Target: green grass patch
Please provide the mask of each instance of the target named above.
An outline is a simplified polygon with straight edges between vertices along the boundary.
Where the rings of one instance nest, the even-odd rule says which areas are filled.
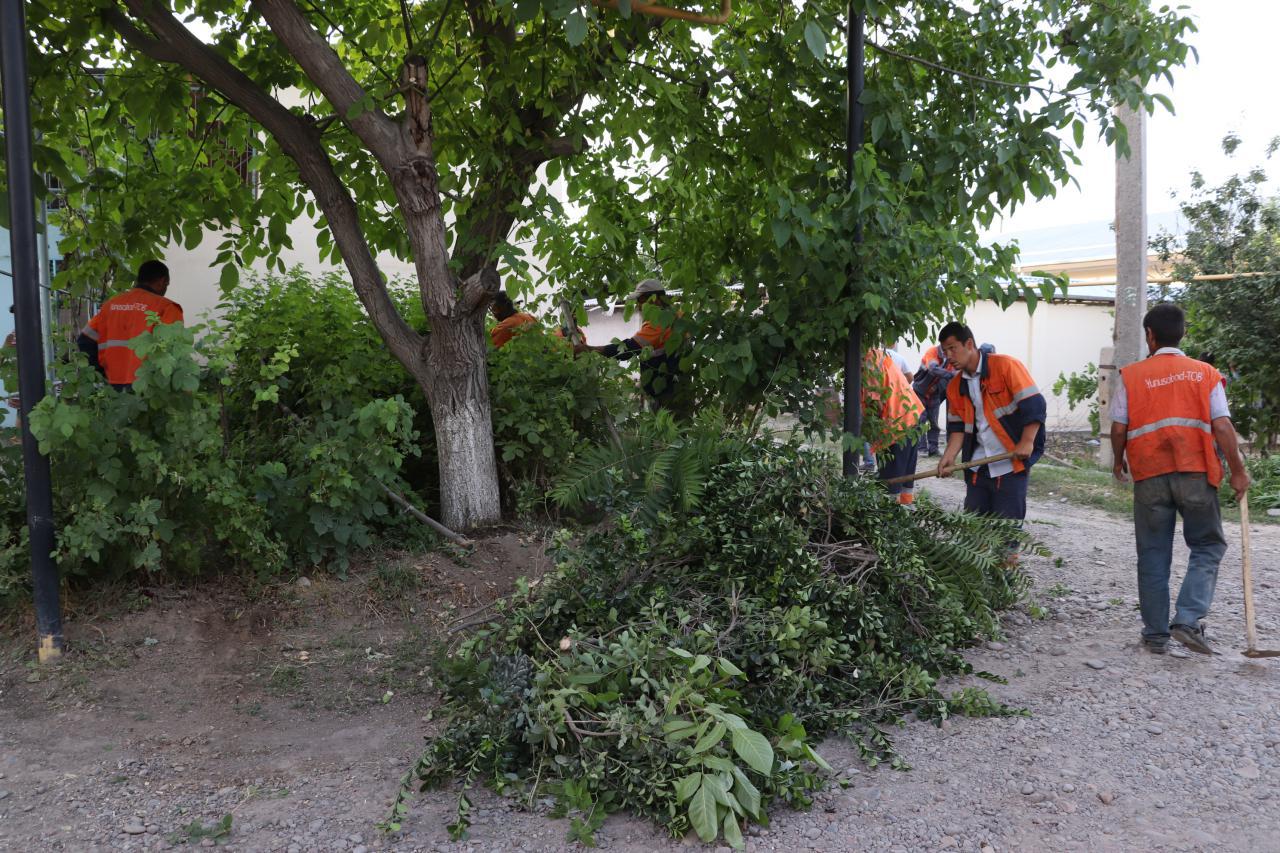
[[[1070,503],[1094,507],[1120,515],[1132,516],[1132,485],[1117,483],[1110,472],[1095,468],[1082,468],[1074,469],[1045,465],[1036,465],[1030,475],[1028,486],[1028,498],[1044,502],[1054,502],[1066,498]]]
[[[1032,472],[1028,486],[1028,498],[1049,503],[1066,498],[1069,503],[1094,507],[1119,515],[1132,518],[1133,509],[1132,484],[1123,484],[1116,481],[1110,471],[1095,467],[1083,467],[1075,469],[1046,465],[1037,465]],[[1227,476],[1224,475],[1220,498],[1224,523],[1240,522],[1239,508],[1231,494]],[[1256,498],[1252,503],[1251,523],[1276,523],[1275,519],[1258,510]],[[1251,498],[1257,490],[1256,486],[1251,491]]]

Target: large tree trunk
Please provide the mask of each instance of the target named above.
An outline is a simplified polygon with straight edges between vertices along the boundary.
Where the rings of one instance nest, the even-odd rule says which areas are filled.
[[[480,318],[473,316],[450,323],[436,323],[428,339],[425,372],[420,383],[427,397],[435,427],[443,523],[454,529],[464,530],[495,523],[500,520],[501,511],[492,431],[486,355],[488,342]]]

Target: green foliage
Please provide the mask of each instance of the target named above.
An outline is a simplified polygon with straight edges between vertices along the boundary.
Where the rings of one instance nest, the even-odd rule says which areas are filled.
[[[233,819],[232,814],[226,814],[217,822],[206,826],[200,820],[195,820],[171,834],[168,839],[170,844],[178,844],[182,843],[199,844],[205,839],[209,839],[216,843],[229,837],[232,829]]]
[[[222,303],[223,321],[214,328],[235,369],[228,371],[234,382],[228,386],[229,405],[246,412],[274,394],[270,402],[282,403],[301,417],[339,405],[354,409],[372,400],[402,396],[416,408],[426,411],[421,392],[403,368],[390,356],[347,281],[336,272],[313,276],[297,266],[282,274],[255,278],[227,294]],[[402,282],[392,282],[389,286],[402,310],[417,328],[426,326],[411,289]]]
[[[32,413],[30,426],[43,451],[52,457],[58,527],[58,561],[66,573],[117,576],[136,570],[198,572],[207,560],[252,566],[267,574],[279,570],[285,562],[284,551],[269,531],[267,508],[256,500],[243,458],[223,451],[231,439],[223,436],[216,397],[200,393],[192,330],[176,324],[160,325],[133,344],[144,360],[132,393],[113,392],[79,357],[63,368],[61,395],[46,397]]]
[[[533,499],[541,499],[553,479],[568,465],[572,465],[581,448],[605,440],[616,421],[635,407],[636,392],[623,367],[614,361],[600,358],[575,358],[568,341],[533,327],[514,336],[503,348],[490,350],[489,367],[494,441],[508,490],[525,499],[516,499],[517,509],[526,509]]]
[[[1258,510],[1280,509],[1280,455],[1272,454],[1247,460],[1247,466],[1252,482],[1249,492],[1250,505]],[[1224,492],[1229,490],[1228,478],[1224,478]]]
[[[681,427],[670,412],[660,411],[651,416],[637,418],[630,429],[609,442],[584,449],[551,491],[551,497],[563,508],[576,512],[591,503],[605,510],[638,515],[645,523],[654,524],[663,512],[689,512],[699,504],[710,470],[742,449],[718,409],[706,409],[687,427]]]
[[[1190,197],[1179,206],[1188,226],[1183,238],[1164,232],[1151,242],[1163,260],[1173,263],[1173,279],[1191,282],[1183,289],[1164,287],[1156,295],[1177,300],[1187,311],[1188,329],[1183,348],[1194,357],[1209,358],[1228,379],[1227,392],[1237,428],[1260,444],[1270,444],[1280,433],[1280,373],[1273,369],[1274,353],[1270,341],[1280,320],[1280,203],[1280,198],[1264,195],[1267,177],[1260,167],[1235,176],[1212,188],[1198,172],[1192,174]],[[1235,279],[1192,282],[1192,275],[1241,274]],[[1241,142],[1238,137],[1229,134],[1223,141],[1224,154],[1232,156]],[[1267,147],[1268,156],[1280,147],[1279,137]]]
[[[25,502],[21,450],[20,445],[9,441],[11,433],[16,439],[16,434],[4,429],[4,437],[0,441],[0,604],[28,589],[29,580],[29,544],[25,513]]]
[[[144,360],[132,393],[118,393],[105,386],[80,360],[71,364],[60,396],[46,398],[32,415],[32,430],[54,461],[59,512],[59,559],[69,572],[119,574],[134,570],[198,573],[212,557],[212,565],[238,564],[268,575],[295,563],[313,564],[333,557],[343,566],[351,550],[371,545],[371,527],[388,514],[380,482],[393,482],[404,456],[415,451],[410,408],[401,400],[375,400],[342,414],[327,409],[309,419],[276,417],[252,431],[242,419],[225,419],[219,391],[233,382],[217,373],[227,354],[215,348],[205,351],[212,366],[202,390],[192,329],[161,324],[133,345]]]
[[[407,810],[409,790],[463,779],[453,837],[464,837],[469,821],[467,791],[480,783],[515,792],[527,803],[547,791],[555,793],[565,814],[575,815],[570,837],[587,842],[602,812],[624,809],[649,817],[677,835],[692,831],[706,842],[719,838],[738,848],[747,822],[764,823],[776,803],[805,808],[830,771],[813,746],[830,733],[847,733],[870,763],[897,759],[882,728],[910,709],[934,719],[953,713],[1013,713],[979,691],[943,696],[937,679],[969,669],[955,649],[998,631],[997,609],[1011,605],[1026,588],[1026,578],[1004,564],[1006,540],[1027,541],[1014,525],[946,512],[926,501],[908,514],[874,481],[842,479],[822,454],[736,436],[706,462],[703,489],[658,504],[656,516],[634,511],[649,499],[649,483],[624,461],[611,463],[617,472],[581,492],[580,498],[616,508],[607,522],[578,536],[563,532],[552,546],[557,568],[536,587],[505,602],[497,621],[439,660],[438,677],[446,692],[449,723],[406,777],[387,824],[395,828]]]
[[[867,140],[845,176],[844,3],[735,9],[734,24],[693,40],[664,27],[662,44],[616,75],[628,109],[620,115],[606,96],[584,114],[609,130],[608,138],[578,158],[549,164],[549,177],[564,179],[573,209],[548,204],[548,216],[528,219],[515,236],[531,238],[554,281],[570,294],[606,300],[655,270],[682,292],[677,334],[690,336],[685,367],[703,400],[715,395],[724,405],[794,411],[812,428],[821,428],[814,402],[837,371],[848,330],[859,324],[869,340],[928,336],[928,327],[960,313],[977,297],[1008,305],[1021,296],[1031,309],[1055,290],[1052,277],[1034,285],[1018,276],[1016,246],[984,244],[979,234],[998,212],[1052,194],[1069,179],[1086,120],[1099,120],[1107,142],[1125,143],[1109,112],[1115,102],[1149,110],[1164,98],[1143,93],[1144,81],[1166,76],[1187,57],[1186,34],[1195,28],[1182,11],[1126,1],[1118,4],[909,2],[854,4],[876,35],[866,57]]]
[[[405,461],[420,453],[413,409],[396,391],[404,376],[363,322],[347,289],[296,274],[239,290],[229,301],[228,323],[206,330],[160,324],[132,345],[144,361],[130,393],[110,390],[77,353],[58,366],[58,395],[47,397],[32,414],[32,430],[53,461],[59,561],[68,575],[84,577],[118,576],[133,572],[187,574],[214,569],[243,568],[266,576],[293,566],[327,562],[342,570],[353,553],[372,544],[375,534],[398,523],[391,513],[383,485],[409,491],[400,481]],[[0,453],[6,503],[0,507],[0,594],[27,581],[20,461],[13,447]]]
[[[1052,387],[1053,393],[1058,396],[1066,390],[1069,410],[1073,411],[1082,403],[1087,403],[1088,416],[1092,435],[1097,436],[1100,431],[1100,418],[1098,393],[1100,377],[1096,364],[1090,362],[1082,373],[1073,372],[1069,375],[1061,372]]]

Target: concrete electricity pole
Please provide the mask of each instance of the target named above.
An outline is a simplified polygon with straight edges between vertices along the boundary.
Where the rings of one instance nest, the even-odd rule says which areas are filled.
[[[1100,462],[1110,468],[1113,461],[1108,435],[1110,427],[1109,405],[1120,376],[1118,370],[1146,356],[1141,322],[1146,310],[1148,276],[1147,263],[1148,252],[1146,196],[1146,112],[1119,105],[1116,110],[1116,118],[1127,130],[1129,154],[1117,152],[1116,167],[1115,238],[1116,242],[1116,281],[1114,343],[1110,359],[1104,354],[1101,364],[1112,366],[1102,372],[1107,381],[1099,385],[1102,422]]]

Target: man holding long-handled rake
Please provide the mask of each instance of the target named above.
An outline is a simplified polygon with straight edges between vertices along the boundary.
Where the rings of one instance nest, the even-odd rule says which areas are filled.
[[[1220,562],[1226,550],[1217,492],[1223,471],[1213,443],[1223,449],[1231,473],[1229,481],[1238,499],[1246,494],[1251,482],[1243,464],[1219,372],[1212,365],[1189,358],[1177,347],[1186,331],[1182,308],[1166,302],[1150,308],[1143,321],[1150,356],[1123,369],[1112,405],[1111,439],[1115,460],[1114,475],[1118,481],[1134,480],[1134,511],[1139,599],[1144,647],[1155,654],[1165,654],[1170,635],[1193,652],[1215,654],[1200,623],[1212,604]],[[1169,584],[1176,515],[1183,517],[1184,538],[1191,552],[1171,624]]]
[[[948,477],[957,467],[957,458],[966,463],[979,458],[987,461],[965,473],[966,490],[965,511],[1018,520],[1025,518],[1029,468],[1042,456],[1045,444],[1046,401],[1023,364],[1011,356],[995,354],[978,345],[969,327],[956,321],[943,326],[939,334],[940,349],[951,365],[960,370],[947,387],[947,444],[938,468],[938,477]]]

